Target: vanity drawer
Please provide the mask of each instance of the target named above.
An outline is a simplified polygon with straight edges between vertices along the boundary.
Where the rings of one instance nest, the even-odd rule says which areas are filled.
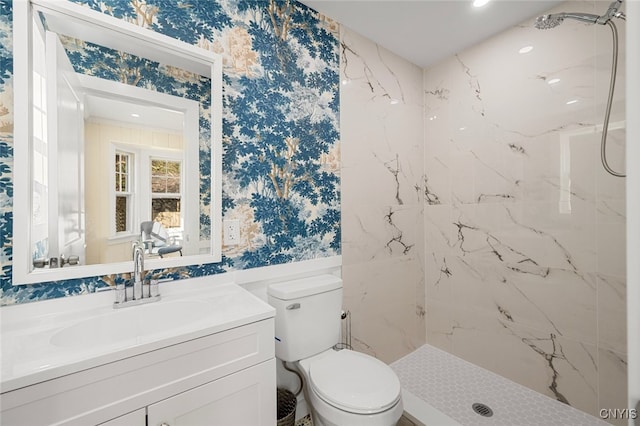
[[[1,404],[2,410],[0,422],[3,426],[59,424],[84,426],[103,422],[214,380],[274,358],[274,320],[272,318],[131,357],[1,394]]]

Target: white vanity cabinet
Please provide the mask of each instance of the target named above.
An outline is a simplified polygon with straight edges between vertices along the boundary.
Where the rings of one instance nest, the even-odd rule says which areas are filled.
[[[274,403],[274,384],[271,377],[275,368],[274,361],[269,361],[249,368],[160,401],[147,407],[100,424],[100,426],[131,426],[138,425],[159,426],[227,425],[257,426],[274,424],[275,415],[273,411]]]
[[[19,380],[25,380],[30,376],[18,377],[13,381],[4,378],[0,400],[0,422],[3,426],[74,425],[80,426],[97,425],[119,426],[172,425],[270,426],[276,424],[276,364],[274,350],[274,314],[271,308],[242,291],[232,288],[220,297],[217,314],[221,322],[209,332],[191,331],[145,345],[137,345],[135,353],[129,348],[112,351],[103,358],[92,359],[90,365],[79,362],[72,368],[63,365],[56,375],[49,377],[42,376],[23,385]],[[254,312],[241,318],[240,299],[247,300],[246,312]],[[63,356],[64,349],[58,349],[54,356]],[[77,352],[80,348],[71,348],[68,353]]]
[[[148,426],[229,425],[244,425],[248,426],[273,425],[275,421],[275,414],[271,414],[274,406],[274,395],[275,383],[263,379],[271,375],[275,368],[275,362],[266,362],[242,371],[198,387],[154,404],[147,407]]]
[[[119,417],[100,424],[100,426],[125,426],[144,425],[146,422],[146,409],[140,409],[130,413],[126,414]]]

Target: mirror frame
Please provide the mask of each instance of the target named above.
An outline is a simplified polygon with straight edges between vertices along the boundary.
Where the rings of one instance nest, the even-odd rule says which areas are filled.
[[[133,268],[133,261],[105,264],[83,265],[61,268],[31,270],[32,263],[30,250],[32,205],[32,69],[31,49],[32,27],[32,13],[36,11],[60,20],[71,27],[76,34],[92,34],[88,41],[165,64],[176,66],[209,77],[211,81],[211,192],[210,217],[211,229],[209,254],[193,255],[161,259],[146,259],[145,266],[147,270],[161,269],[221,262],[222,196],[222,57],[215,53],[68,1],[34,0],[13,0],[14,40],[14,141],[13,253],[12,284],[17,285],[47,282],[131,272]]]

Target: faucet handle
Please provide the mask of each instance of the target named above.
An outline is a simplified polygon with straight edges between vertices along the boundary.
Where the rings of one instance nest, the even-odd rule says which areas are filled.
[[[126,302],[127,298],[126,297],[126,288],[125,283],[117,283],[115,287],[115,303],[117,304]]]
[[[159,281],[156,279],[152,279],[150,282],[150,297],[155,297],[160,295],[159,290]]]
[[[132,250],[132,256],[136,256],[135,255],[137,249],[142,248],[141,243],[139,240],[136,240],[132,241],[132,246],[131,244]]]

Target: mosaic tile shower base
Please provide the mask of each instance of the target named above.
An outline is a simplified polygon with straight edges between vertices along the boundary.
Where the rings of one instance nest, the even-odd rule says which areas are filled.
[[[604,426],[608,423],[543,395],[429,345],[425,345],[390,365],[398,376],[403,388],[463,425],[474,425],[511,426],[515,425],[546,426],[583,425]],[[493,411],[493,417],[483,417],[475,413],[471,407],[476,402],[488,405]]]

